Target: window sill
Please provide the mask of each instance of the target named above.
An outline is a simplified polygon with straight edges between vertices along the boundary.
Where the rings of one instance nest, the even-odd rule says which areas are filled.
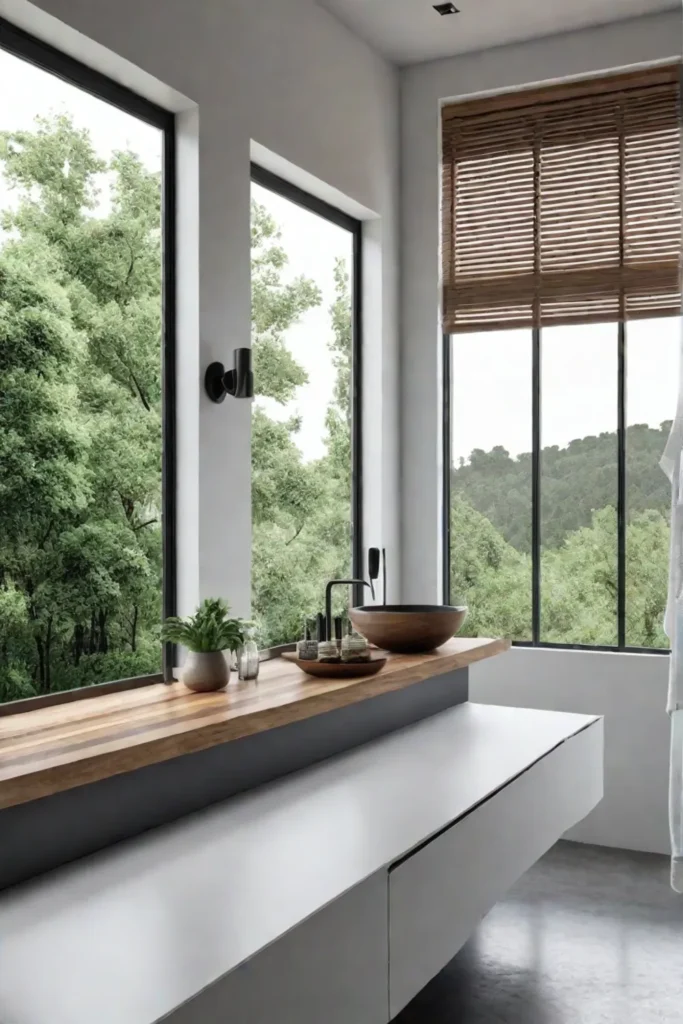
[[[583,652],[616,655],[653,655],[659,657],[663,655],[667,656],[671,654],[670,649],[631,647],[626,647],[554,643],[548,642],[535,644],[529,641],[512,641],[512,647],[516,649],[552,652]]]
[[[227,691],[207,694],[190,693],[181,683],[161,684],[32,711],[0,719],[0,809],[7,808],[286,725],[388,693],[471,664],[509,649],[508,640],[454,638],[437,652],[425,655],[390,655],[387,667],[377,676],[352,680],[310,680],[293,664],[277,659],[262,664],[259,682],[231,684]]]

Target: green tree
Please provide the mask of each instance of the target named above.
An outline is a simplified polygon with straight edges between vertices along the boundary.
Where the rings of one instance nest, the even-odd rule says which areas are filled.
[[[159,669],[160,572],[161,301],[160,177],[146,170],[134,153],[116,153],[108,165],[96,155],[87,131],[77,130],[67,115],[37,120],[35,130],[0,134],[0,159],[5,181],[18,194],[18,204],[3,213],[0,252],[0,450],[3,468],[0,484],[0,615],[5,626],[0,654],[0,700]],[[98,216],[101,188],[110,181],[109,213]]]
[[[59,548],[60,532],[87,506],[89,486],[87,469],[88,439],[80,414],[79,394],[72,373],[84,363],[83,337],[73,327],[68,299],[61,287],[40,272],[50,268],[49,257],[41,266],[36,249],[31,250],[31,260],[24,263],[21,245],[17,242],[0,251],[0,458],[4,470],[0,479],[0,507],[3,513],[0,540],[0,583],[3,593],[0,602],[16,611],[18,606],[14,595],[20,592],[23,617],[13,616],[14,630],[4,636],[3,667],[29,664],[31,669],[22,673],[21,693],[47,692],[51,685],[53,647],[61,627],[62,613],[59,603],[62,575]],[[1,689],[10,687],[6,679]]]
[[[670,531],[669,518],[656,509],[648,509],[632,516],[627,528],[626,545],[626,638],[628,646],[667,649],[670,645],[663,628],[663,622],[666,605],[669,569],[669,551]]]
[[[304,620],[323,608],[324,586],[329,579],[349,572],[351,541],[350,491],[351,481],[350,396],[352,333],[348,273],[342,261],[335,268],[336,296],[330,311],[332,334],[327,341],[336,375],[333,399],[326,416],[326,454],[320,459],[304,463],[296,439],[301,426],[299,419],[276,420],[268,415],[262,403],[255,402],[252,420],[252,493],[253,525],[252,614],[257,623],[261,646],[289,643],[301,635]],[[286,333],[306,311],[321,304],[321,293],[313,282],[302,277],[285,284],[282,280],[288,264],[277,224],[260,203],[252,202],[252,338],[257,396],[287,406],[308,378],[287,347]],[[338,595],[338,611],[342,611],[344,596]]]
[[[617,517],[614,509],[608,506],[593,513],[591,525],[569,534],[559,549],[544,549],[541,564],[541,632],[543,641],[551,643],[570,643],[613,646],[617,644]]]
[[[451,508],[451,598],[454,604],[466,604],[469,609],[468,617],[461,632],[464,636],[500,635],[517,640],[529,640],[531,636],[531,562],[529,556],[517,550],[504,539],[487,518],[473,508],[460,497],[454,496]]]
[[[594,511],[590,525],[567,534],[560,548],[543,548],[541,559],[541,639],[548,643],[612,646],[617,645],[617,519],[615,509],[608,507]],[[518,640],[531,639],[531,558],[524,552],[519,552],[506,541],[489,520],[460,497],[454,495],[451,513],[452,546],[451,583],[453,601],[466,603],[471,609],[462,635],[501,635]],[[665,648],[670,644],[662,629],[668,582],[669,521],[660,511],[652,509],[632,515],[626,534],[626,642],[630,647]]]

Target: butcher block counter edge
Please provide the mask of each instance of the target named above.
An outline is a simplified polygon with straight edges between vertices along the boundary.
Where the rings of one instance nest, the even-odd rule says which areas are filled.
[[[387,665],[376,676],[347,680],[312,679],[295,665],[280,658],[263,663],[258,682],[231,683],[225,692],[201,694],[189,692],[181,683],[157,684],[0,718],[0,809],[17,805],[290,724],[389,693],[459,669],[506,651],[511,645],[506,639],[454,638],[433,653],[417,655],[389,655]]]

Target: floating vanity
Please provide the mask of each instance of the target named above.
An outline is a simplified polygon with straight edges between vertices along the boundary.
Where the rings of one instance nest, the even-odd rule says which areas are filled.
[[[42,743],[13,719],[0,720],[0,823],[4,843],[13,814],[20,825],[33,807],[71,799],[80,811],[108,795],[100,788],[124,779],[116,812],[124,816],[130,788],[148,788],[152,771],[156,780],[202,794],[205,803],[232,786],[235,796],[0,894],[0,1020],[5,1024],[225,1024],[386,1024],[457,953],[483,916],[546,850],[595,806],[602,796],[603,728],[597,717],[478,705],[467,702],[467,665],[505,650],[506,643],[459,639],[429,656],[395,656],[377,677],[329,683],[305,678],[293,664],[267,663],[260,683],[218,695],[189,695],[173,686],[157,693],[137,691],[137,710],[117,708],[113,699],[96,714],[87,705],[55,709]],[[69,744],[81,768],[68,767]],[[226,776],[208,785],[207,769]],[[19,764],[33,767],[22,783]],[[28,796],[31,779],[39,798]],[[266,758],[259,775],[254,761]]]

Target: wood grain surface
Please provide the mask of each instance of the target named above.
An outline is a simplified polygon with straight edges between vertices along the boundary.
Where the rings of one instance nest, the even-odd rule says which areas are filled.
[[[409,686],[426,679],[464,667],[509,649],[508,640],[454,638],[434,653],[418,655],[389,655],[387,664],[376,677],[345,680],[317,680],[305,675],[297,666],[280,658],[263,664],[258,682],[231,683],[226,692],[197,694],[187,690],[182,683],[160,684],[0,718],[0,810],[139,768],[295,722]]]

